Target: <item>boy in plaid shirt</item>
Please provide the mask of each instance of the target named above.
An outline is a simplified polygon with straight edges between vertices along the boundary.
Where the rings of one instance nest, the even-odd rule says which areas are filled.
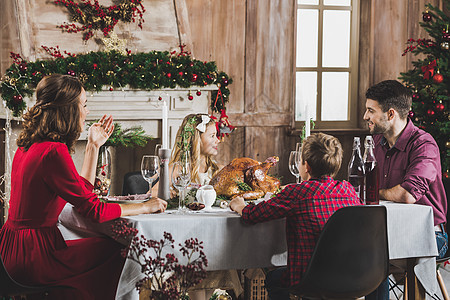
[[[253,224],[286,217],[286,232],[288,251],[287,267],[280,268],[268,273],[266,277],[266,285],[269,295],[269,299],[289,299],[289,287],[299,283],[313,253],[315,245],[322,230],[329,217],[337,210],[342,207],[356,205],[362,205],[353,187],[346,181],[341,182],[333,179],[341,167],[343,149],[337,138],[321,133],[310,135],[304,142],[301,151],[301,158],[298,166],[302,182],[298,184],[290,184],[274,197],[257,205],[246,205],[242,197],[235,197],[230,203],[230,208],[241,215],[244,223]]]

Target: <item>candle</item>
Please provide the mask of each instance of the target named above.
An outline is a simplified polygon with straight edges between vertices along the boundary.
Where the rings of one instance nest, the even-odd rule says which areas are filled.
[[[168,149],[169,146],[168,145],[169,140],[168,133],[168,108],[166,100],[164,100],[162,108],[162,149]]]
[[[310,134],[310,117],[308,104],[306,104],[305,107],[305,140]]]

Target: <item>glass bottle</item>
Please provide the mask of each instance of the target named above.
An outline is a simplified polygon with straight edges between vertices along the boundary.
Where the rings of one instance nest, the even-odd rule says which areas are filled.
[[[374,142],[372,136],[366,136],[364,144],[365,148],[365,152],[363,158],[365,170],[365,196],[366,204],[379,204],[379,169],[374,153]]]
[[[348,167],[348,179],[349,183],[353,186],[359,198],[361,199],[362,203],[365,203],[364,194],[364,177],[365,171],[363,161],[361,156],[360,143],[360,137],[354,137],[353,146],[353,151]]]

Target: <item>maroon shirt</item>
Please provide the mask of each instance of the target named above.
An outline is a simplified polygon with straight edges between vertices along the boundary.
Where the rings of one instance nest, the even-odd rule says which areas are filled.
[[[317,241],[322,230],[329,217],[337,210],[342,207],[356,205],[361,205],[360,201],[353,187],[347,181],[339,182],[330,177],[325,177],[318,179],[311,179],[298,184],[289,185],[274,197],[257,205],[247,205],[242,212],[242,217],[244,222],[252,224],[286,217],[286,233],[288,250],[287,273],[285,273],[282,280],[286,286],[298,284],[309,263]]]
[[[413,196],[417,200],[415,204],[427,205],[432,207],[434,215],[434,224],[437,225],[446,222],[447,201],[442,180],[441,168],[439,148],[431,135],[413,125],[408,117],[407,125],[401,134],[393,147],[389,149],[389,144],[383,135],[374,135],[375,150],[374,152],[379,165],[380,183],[380,189],[386,189],[391,188],[399,184]]]

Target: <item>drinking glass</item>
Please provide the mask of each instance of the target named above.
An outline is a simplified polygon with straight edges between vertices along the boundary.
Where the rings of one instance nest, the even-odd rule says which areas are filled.
[[[299,183],[299,175],[300,177],[298,166],[299,154],[300,153],[296,151],[292,151],[290,152],[289,161],[289,169],[292,175],[294,175],[296,178],[296,183]]]
[[[186,187],[190,184],[191,180],[191,173],[190,162],[187,160],[182,160],[184,161],[174,162],[171,177],[172,183],[175,188],[179,191],[179,205],[178,212],[183,213],[186,211],[185,206],[185,193]]]
[[[153,181],[157,179],[158,177],[160,166],[159,160],[158,156],[154,155],[144,155],[141,162],[141,173],[144,179],[149,183],[150,193],[150,198],[152,195],[151,196],[152,185]]]

